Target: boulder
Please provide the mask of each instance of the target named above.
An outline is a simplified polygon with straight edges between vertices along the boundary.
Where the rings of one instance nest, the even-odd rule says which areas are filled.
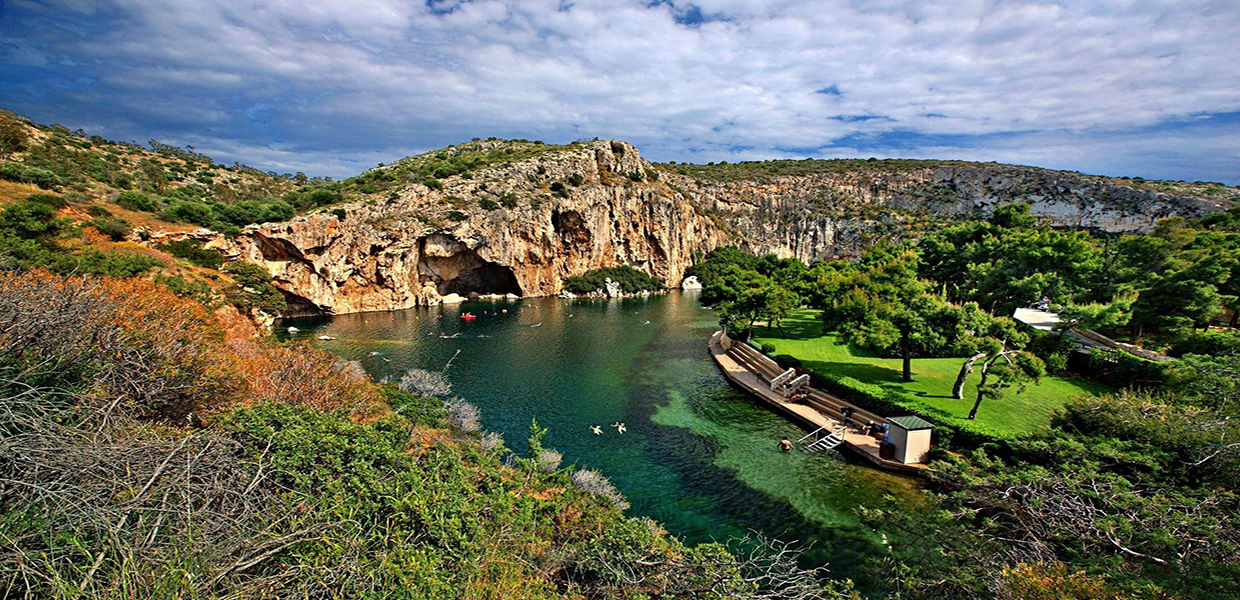
[[[621,297],[623,293],[621,286],[618,282],[613,282],[610,278],[606,278],[604,283],[605,293],[609,298]]]

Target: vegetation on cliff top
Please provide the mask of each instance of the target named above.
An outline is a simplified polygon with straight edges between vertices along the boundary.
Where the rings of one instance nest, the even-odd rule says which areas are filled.
[[[796,160],[741,161],[733,163],[725,161],[702,164],[670,162],[660,166],[697,180],[715,182],[729,182],[765,179],[775,177],[846,173],[900,173],[947,165],[978,164],[959,161],[923,159],[807,159]]]
[[[405,158],[388,165],[383,165],[346,180],[345,184],[362,193],[373,194],[414,184],[422,184],[434,189],[441,187],[440,180],[456,176],[471,178],[473,173],[481,169],[518,161],[566,149],[572,145],[548,145],[540,141],[518,140],[500,140],[495,137],[484,140],[480,139]]]
[[[670,162],[659,166],[701,182],[726,183],[746,181],[762,181],[777,177],[831,174],[892,174],[948,166],[963,167],[1021,169],[1045,173],[1059,173],[1147,190],[1204,199],[1220,203],[1225,207],[1240,205],[1240,186],[1229,186],[1220,182],[1149,180],[1139,177],[1113,177],[1083,174],[1075,171],[1059,171],[1037,167],[940,159],[806,159],[726,162],[700,164]]]

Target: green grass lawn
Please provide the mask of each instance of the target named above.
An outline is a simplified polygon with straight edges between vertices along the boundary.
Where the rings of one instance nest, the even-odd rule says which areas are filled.
[[[967,416],[975,399],[980,372],[977,368],[966,383],[963,401],[952,399],[949,394],[965,358],[916,358],[911,362],[913,382],[901,381],[901,360],[897,358],[882,358],[864,350],[839,344],[833,334],[823,335],[817,311],[799,311],[783,323],[784,338],[774,329],[756,328],[754,343],[774,345],[776,355],[786,354],[801,360],[804,367],[828,377],[851,377],[862,382],[878,385],[906,399],[902,404],[928,417],[946,422],[968,423]],[[974,424],[1005,437],[1012,437],[1048,428],[1052,413],[1071,399],[1085,393],[1105,393],[1113,391],[1111,387],[1087,379],[1045,376],[1039,384],[1031,384],[1021,393],[1010,387],[1002,398],[984,400]]]

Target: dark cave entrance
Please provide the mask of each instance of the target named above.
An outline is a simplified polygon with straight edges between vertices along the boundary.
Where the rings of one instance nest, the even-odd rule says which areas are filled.
[[[521,288],[511,268],[502,266],[495,263],[483,261],[480,265],[438,285],[441,295],[455,293],[462,296],[493,294],[505,295],[509,294],[522,295]]]
[[[478,253],[452,236],[443,234],[432,234],[421,241],[421,259],[418,270],[424,280],[433,283],[440,295],[456,294],[465,297],[494,294],[505,295],[509,294],[522,295],[521,287],[512,268],[483,259]]]

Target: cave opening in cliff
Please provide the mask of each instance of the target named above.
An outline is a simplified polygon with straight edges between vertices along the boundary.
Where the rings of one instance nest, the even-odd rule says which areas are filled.
[[[418,272],[435,284],[439,294],[444,296],[452,294],[468,297],[474,295],[509,294],[522,295],[521,286],[512,268],[482,258],[476,250],[472,249],[453,236],[442,234],[433,234],[421,240],[421,259],[418,266]]]
[[[522,295],[521,287],[512,269],[492,262],[483,262],[482,264],[470,270],[464,272],[452,279],[445,281],[438,286],[439,292],[443,295],[454,293],[462,296],[496,294],[504,295],[509,294]]]

